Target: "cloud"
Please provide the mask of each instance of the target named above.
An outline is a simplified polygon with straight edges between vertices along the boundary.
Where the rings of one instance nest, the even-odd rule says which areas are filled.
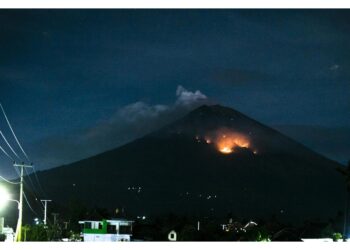
[[[332,65],[328,68],[332,71],[337,71],[340,67],[340,65],[336,64]]]
[[[79,131],[73,131],[67,136],[54,136],[41,141],[30,148],[36,149],[30,154],[34,156],[36,162],[41,163],[41,169],[46,168],[53,167],[69,163],[115,148],[154,131],[184,115],[191,110],[201,105],[210,103],[209,99],[201,91],[197,90],[193,92],[186,89],[182,86],[178,86],[176,92],[176,100],[172,105],[158,104],[154,105],[139,101],[134,103],[129,104],[120,108],[106,120],[101,122],[95,126]]]
[[[126,121],[133,122],[140,119],[147,118],[153,118],[157,117],[162,113],[168,110],[169,108],[168,106],[164,105],[156,105],[152,106],[140,101],[135,103],[128,105],[124,107],[118,111],[118,115],[125,119]]]
[[[187,106],[197,102],[202,101],[207,99],[207,97],[198,90],[197,90],[194,92],[189,91],[180,85],[177,88],[176,93],[177,99],[176,104],[179,105],[183,105]]]

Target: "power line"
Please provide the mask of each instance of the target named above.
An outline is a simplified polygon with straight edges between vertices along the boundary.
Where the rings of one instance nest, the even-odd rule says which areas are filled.
[[[14,182],[10,181],[5,178],[1,176],[0,175],[0,179],[1,179],[8,183],[16,185],[21,183],[19,182]]]
[[[14,150],[9,143],[4,135],[0,129],[0,134],[6,143],[7,145],[11,150],[16,157],[21,160],[21,159]]]
[[[47,195],[43,188],[42,187],[41,183],[40,182],[37,174],[36,171],[35,167],[33,165],[33,169],[34,175],[39,186],[39,188],[44,196],[46,197]]]
[[[23,195],[28,206],[32,212],[38,216],[38,213],[34,211],[34,210],[31,206],[26,196],[25,192],[23,192]]]
[[[0,146],[0,150],[9,158],[13,161],[15,160]]]
[[[30,177],[30,176],[26,168],[25,167],[26,178],[27,176],[31,184],[31,186],[36,194],[37,193],[38,193],[31,178]]]
[[[12,133],[12,134],[16,141],[23,154],[28,161],[29,162],[30,161],[28,156],[24,150],[17,137],[13,129],[9,120],[3,107],[0,102],[0,107],[9,127]],[[26,168],[24,168],[26,173],[26,175],[29,180],[31,184],[31,186],[34,191],[34,193],[32,192],[38,203],[38,199],[36,195],[37,191],[31,177]],[[43,189],[38,177],[34,168],[34,166],[32,166],[36,180],[39,186],[39,188],[41,192],[45,197],[47,195],[46,194]],[[4,140],[13,153],[15,154],[18,159],[22,160],[18,155],[13,149],[8,141],[1,131],[0,132]],[[19,172],[19,170],[14,166],[16,173],[17,171],[18,176],[22,178],[23,183],[27,185],[28,186],[26,182],[23,178]],[[28,205],[34,213],[36,213],[31,207],[24,193],[24,198],[25,198]],[[6,151],[2,150],[9,158],[14,159],[8,155]]]
[[[4,115],[8,125],[18,145],[28,161],[29,162],[30,162],[29,158],[26,153],[23,149],[13,130],[11,125],[8,119],[4,109],[1,103],[0,102],[0,106]]]
[[[20,178],[21,176],[21,175],[18,169],[14,166],[13,166],[16,171],[16,173],[17,173]],[[34,191],[33,193],[33,191],[29,189],[34,196],[37,202],[39,201],[37,201],[38,199],[36,195]],[[29,187],[28,183],[24,180],[24,177],[23,179],[23,183],[28,187]],[[32,181],[31,180],[30,178],[31,184],[32,182],[32,187],[34,187],[34,185]],[[28,201],[26,201],[29,207],[31,206],[29,205]],[[25,167],[24,169],[26,169]],[[20,182],[19,183],[20,185]],[[26,197],[25,198],[26,200]]]
[[[28,162],[30,161],[28,156],[24,150],[17,137],[6,114],[6,113],[1,103],[0,102],[0,107],[4,116],[11,131],[13,136],[15,139],[22,152],[28,161]],[[33,170],[36,181],[38,183],[39,187],[40,190],[43,195],[46,196],[46,194],[40,182],[35,169],[33,165]],[[33,187],[35,190],[33,181],[32,181],[30,176],[26,170],[26,173]],[[15,155],[20,159],[16,153],[12,150]],[[10,148],[12,149],[9,144],[10,143],[7,143]],[[18,174],[19,176],[19,171]]]

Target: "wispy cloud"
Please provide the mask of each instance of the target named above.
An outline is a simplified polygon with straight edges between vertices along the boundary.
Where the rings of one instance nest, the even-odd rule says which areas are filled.
[[[337,71],[340,67],[340,65],[336,64],[331,65],[329,68],[331,71]]]
[[[35,156],[37,162],[41,164],[41,168],[54,167],[59,165],[68,163],[94,155],[119,146],[131,141],[155,130],[179,118],[196,107],[210,102],[206,95],[199,90],[193,91],[188,90],[182,86],[178,86],[176,92],[176,99],[173,104],[169,105],[161,104],[150,104],[140,101],[132,103],[120,108],[106,120],[93,127],[80,131],[73,132],[69,135],[64,137],[55,136],[48,138],[33,146],[34,150],[31,154]]]

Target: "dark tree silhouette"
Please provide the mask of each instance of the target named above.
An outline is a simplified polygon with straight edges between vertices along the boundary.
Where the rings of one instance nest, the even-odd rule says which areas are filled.
[[[347,188],[346,206],[344,216],[344,223],[343,236],[346,237],[348,236],[348,224],[349,212],[350,194],[350,162],[349,160],[347,167],[348,168],[340,168],[336,169],[345,177],[346,190]]]

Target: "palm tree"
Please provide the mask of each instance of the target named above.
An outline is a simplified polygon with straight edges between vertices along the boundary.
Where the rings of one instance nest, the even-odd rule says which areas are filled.
[[[348,223],[349,210],[350,196],[350,162],[349,160],[347,167],[348,168],[337,168],[337,169],[345,178],[346,187],[347,191],[346,206],[345,212],[344,215],[344,225],[343,236],[344,238],[348,236],[347,235],[348,229],[347,231]]]

